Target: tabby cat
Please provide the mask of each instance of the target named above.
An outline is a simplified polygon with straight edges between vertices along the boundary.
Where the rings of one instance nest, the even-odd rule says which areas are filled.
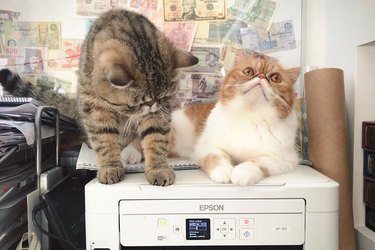
[[[103,14],[93,24],[82,45],[79,65],[77,99],[69,100],[51,91],[41,91],[40,87],[35,88],[29,83],[23,83],[18,76],[8,71],[1,72],[0,80],[7,91],[20,96],[32,96],[47,104],[57,106],[62,114],[78,119],[87,137],[87,142],[91,148],[95,150],[99,167],[96,178],[102,183],[109,184],[119,182],[124,176],[124,169],[120,159],[120,150],[134,140],[140,144],[145,160],[145,172],[146,178],[151,184],[163,186],[173,184],[175,177],[174,171],[166,164],[171,118],[170,114],[169,101],[176,91],[178,86],[177,68],[192,66],[197,63],[198,59],[187,52],[177,49],[145,16],[125,10],[113,10]]]
[[[170,154],[189,158],[196,162],[214,181],[226,183],[231,182],[238,185],[251,185],[265,177],[284,173],[294,170],[298,165],[298,157],[295,145],[295,139],[297,127],[297,120],[294,105],[294,95],[293,86],[299,76],[300,68],[284,69],[281,65],[271,58],[256,54],[251,55],[242,55],[238,62],[225,78],[222,85],[219,99],[217,103],[195,105],[172,113],[172,130],[170,144]],[[134,159],[135,151],[130,145],[122,151],[122,160]]]

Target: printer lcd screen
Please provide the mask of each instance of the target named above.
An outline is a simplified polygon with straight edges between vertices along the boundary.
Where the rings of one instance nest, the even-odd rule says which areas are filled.
[[[209,240],[210,238],[210,219],[186,219],[186,239],[189,240]]]

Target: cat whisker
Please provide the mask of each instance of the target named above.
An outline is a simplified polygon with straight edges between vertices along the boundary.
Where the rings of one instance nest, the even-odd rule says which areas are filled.
[[[227,85],[223,85],[222,88],[237,87],[243,87],[244,86],[243,82],[242,84],[235,84]]]

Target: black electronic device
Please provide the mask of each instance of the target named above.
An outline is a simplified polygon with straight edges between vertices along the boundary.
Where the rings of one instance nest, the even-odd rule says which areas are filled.
[[[82,173],[78,174],[74,173],[64,178],[43,195],[46,205],[44,209],[48,222],[48,228],[50,233],[68,241],[79,249],[85,248],[85,208],[84,185],[94,177],[92,174]],[[55,242],[52,243],[55,248],[56,243],[62,249],[71,249],[68,244]]]

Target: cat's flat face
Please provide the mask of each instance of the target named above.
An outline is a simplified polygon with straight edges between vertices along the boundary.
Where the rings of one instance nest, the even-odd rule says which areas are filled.
[[[279,64],[276,61],[264,56],[256,55],[242,55],[238,62],[224,80],[221,91],[220,99],[221,103],[225,104],[235,100],[242,100],[247,105],[253,105],[257,103],[262,103],[274,105],[278,110],[281,117],[287,116],[294,104],[294,95],[293,86],[299,75],[299,68],[285,69]]]

